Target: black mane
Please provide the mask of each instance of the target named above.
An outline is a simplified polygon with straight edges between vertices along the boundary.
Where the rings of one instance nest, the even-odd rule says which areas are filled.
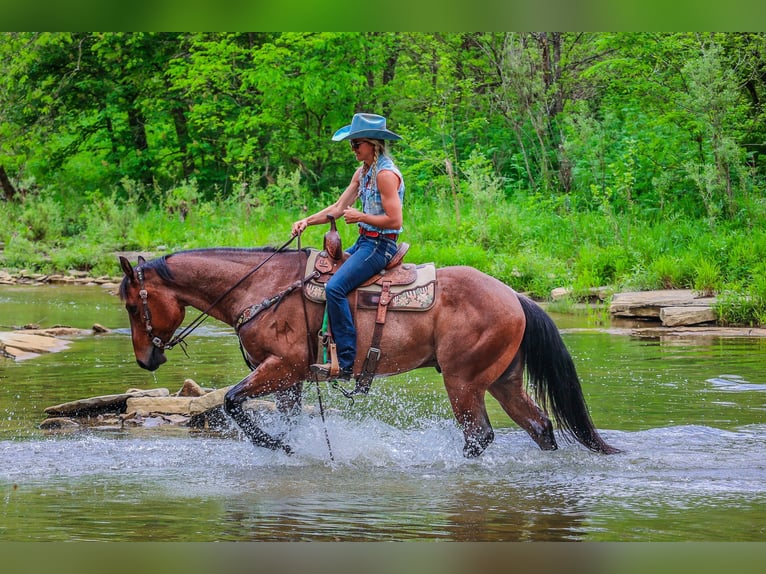
[[[167,263],[167,259],[177,255],[190,254],[217,255],[224,258],[228,255],[235,255],[253,253],[273,253],[279,251],[282,253],[294,253],[298,251],[297,249],[281,249],[271,246],[266,247],[248,248],[227,247],[201,248],[180,251],[166,254],[138,265],[135,269],[139,269],[145,270],[149,269],[153,270],[164,280],[169,281],[173,281],[173,275]],[[129,279],[126,275],[120,285],[119,291],[121,299],[125,299],[126,292]],[[309,248],[303,248],[302,251],[308,254]]]

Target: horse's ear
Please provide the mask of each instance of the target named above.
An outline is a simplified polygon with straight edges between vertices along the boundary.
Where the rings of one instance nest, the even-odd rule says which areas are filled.
[[[119,257],[121,267],[126,277],[128,277],[131,281],[135,280],[135,275],[133,267],[130,263],[123,255]]]
[[[139,266],[147,262],[143,256],[139,255],[137,261]]]

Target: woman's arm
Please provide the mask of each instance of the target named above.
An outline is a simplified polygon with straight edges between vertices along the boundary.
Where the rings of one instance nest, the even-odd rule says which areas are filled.
[[[394,172],[387,169],[378,173],[377,178],[377,184],[381,197],[382,205],[385,213],[380,215],[367,214],[348,205],[343,212],[343,217],[347,223],[357,223],[361,222],[382,229],[398,229],[402,227],[403,218],[401,202],[397,192],[400,184],[399,176]]]
[[[356,171],[347,187],[335,203],[307,217],[297,221],[293,225],[292,231],[293,235],[298,235],[304,231],[309,225],[323,224],[328,222],[327,216],[330,215],[337,219],[344,215],[344,211],[356,201],[358,194],[360,168]]]

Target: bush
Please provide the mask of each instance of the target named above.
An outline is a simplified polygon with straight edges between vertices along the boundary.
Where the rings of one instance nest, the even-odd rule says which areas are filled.
[[[4,265],[12,269],[28,269],[38,271],[42,269],[44,262],[44,257],[35,244],[27,238],[20,236],[13,236],[5,245],[3,255]]]
[[[23,232],[27,239],[34,241],[55,241],[63,237],[64,227],[64,218],[61,206],[50,197],[38,197],[30,196],[24,200],[20,221],[23,228]]]

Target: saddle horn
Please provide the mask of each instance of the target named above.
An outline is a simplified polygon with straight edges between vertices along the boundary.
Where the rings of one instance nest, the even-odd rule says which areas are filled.
[[[337,230],[335,217],[331,215],[326,215],[330,223],[330,229],[324,234],[324,250],[333,261],[341,261],[343,252],[342,247],[342,242],[339,234]]]

